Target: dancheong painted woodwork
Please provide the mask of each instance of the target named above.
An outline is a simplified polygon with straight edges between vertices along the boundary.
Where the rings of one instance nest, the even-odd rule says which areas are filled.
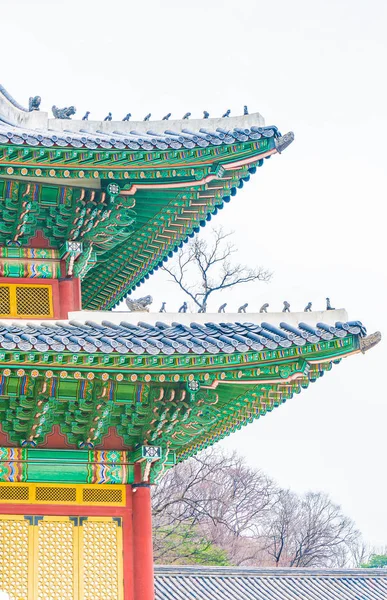
[[[2,268],[14,274],[32,270],[34,277],[51,277],[55,274],[58,256],[62,259],[62,273],[82,279],[82,296],[84,309],[110,309],[154,271],[189,237],[222,208],[263,164],[264,160],[286,148],[293,141],[293,133],[282,136],[276,127],[266,127],[259,113],[234,118],[159,122],[101,122],[49,119],[47,113],[23,111],[4,90],[0,95],[0,246],[38,248],[46,247],[56,252],[56,257],[32,260],[22,256],[8,259]]]
[[[360,351],[367,335],[361,323],[334,321],[340,311],[327,311],[324,316],[328,322],[310,324],[314,317],[313,313],[296,326],[282,322],[277,326],[270,323],[197,323],[172,325],[143,323],[123,322],[117,324],[108,322],[77,324],[72,322],[55,325],[4,325],[0,331],[0,412],[3,445],[28,449],[29,472],[17,471],[15,481],[32,480],[43,476],[49,481],[67,481],[68,473],[63,467],[67,449],[79,449],[79,461],[71,468],[76,482],[92,482],[94,476],[90,470],[94,449],[112,449],[126,451],[126,459],[115,459],[117,471],[111,483],[131,483],[130,469],[121,473],[119,464],[134,464],[130,453],[141,447],[154,446],[162,448],[158,465],[162,470],[210,445],[283,403],[318,379],[343,357]],[[50,451],[33,450],[40,447],[62,449],[64,453],[56,453],[57,474],[42,465]],[[68,455],[72,464],[74,452]],[[159,476],[155,467],[151,474]],[[34,451],[40,459],[34,461]]]
[[[54,118],[39,110],[40,99],[32,99],[27,111],[0,86],[0,588],[13,600],[154,600],[150,487],[158,482],[167,470],[283,404],[324,375],[344,358],[368,350],[380,340],[380,334],[367,335],[361,322],[349,320],[344,310],[295,314],[244,315],[194,315],[161,315],[110,312],[112,308],[146,279],[223,207],[271,156],[281,153],[294,139],[292,132],[282,136],[276,127],[267,127],[259,114],[216,119],[146,122],[101,122]],[[57,117],[74,113],[53,108]]]

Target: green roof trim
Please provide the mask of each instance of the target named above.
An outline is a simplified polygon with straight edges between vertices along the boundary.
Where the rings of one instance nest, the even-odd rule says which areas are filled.
[[[0,418],[2,425],[1,444],[19,447],[50,447],[53,427],[59,428],[65,448],[104,448],[104,442],[114,431],[116,448],[133,450],[140,445],[160,446],[166,455],[170,452],[182,461],[277,407],[318,379],[344,357],[360,351],[363,339],[356,335],[348,335],[344,338],[272,351],[209,355],[147,356],[92,355],[49,352],[43,353],[2,351],[0,357]]]

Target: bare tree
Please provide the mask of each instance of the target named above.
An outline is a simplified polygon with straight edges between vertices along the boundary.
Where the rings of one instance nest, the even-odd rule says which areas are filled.
[[[274,489],[272,481],[261,472],[247,467],[243,459],[235,454],[227,455],[216,450],[211,449],[173,468],[153,491],[153,517],[155,532],[155,560],[165,560],[169,551],[168,538],[174,537],[181,542],[179,547],[175,547],[175,560],[181,560],[180,549],[186,551],[187,527],[200,533],[210,543],[226,551],[235,565],[245,563],[248,555],[260,553],[260,547],[257,543],[265,512],[269,511]],[[247,539],[255,541],[250,548],[245,542]]]
[[[303,496],[278,488],[271,479],[259,470],[247,466],[244,460],[236,454],[227,454],[212,448],[185,462],[178,465],[168,473],[153,492],[153,511],[155,534],[155,558],[157,562],[176,562],[186,564],[197,562],[208,564],[231,564],[249,566],[327,567],[341,567],[357,565],[364,551],[360,535],[353,523],[327,495],[322,493],[309,493]]]
[[[240,284],[248,283],[254,281],[262,281],[267,282],[271,279],[272,273],[262,267],[252,268],[232,261],[232,257],[238,250],[231,241],[232,232],[225,232],[222,228],[212,229],[212,240],[208,242],[200,237],[196,237],[189,243],[180,249],[175,263],[170,266],[162,266],[163,270],[167,272],[184,293],[188,295],[198,308],[200,312],[206,312],[209,296],[215,292],[230,288]]]
[[[353,561],[353,557],[358,553],[361,542],[360,534],[356,529],[352,520],[345,516],[339,506],[333,503],[327,495],[319,492],[315,493],[310,492],[301,498],[288,490],[281,490],[278,494],[278,498],[274,505],[264,537],[267,539],[267,554],[273,558],[275,566],[306,567],[344,567]]]

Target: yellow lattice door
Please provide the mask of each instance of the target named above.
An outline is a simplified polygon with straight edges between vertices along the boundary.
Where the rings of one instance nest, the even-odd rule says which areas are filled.
[[[7,592],[9,596],[10,600],[27,600],[27,598],[32,598],[31,592],[32,582],[32,561],[30,561],[32,544],[32,528],[29,521],[22,516],[0,515],[0,591]]]
[[[121,600],[123,596],[122,551],[122,535],[121,520],[118,518],[88,517],[79,529],[80,553],[79,552],[80,564],[79,572],[80,600]]]
[[[19,516],[0,515],[0,590],[8,593],[11,600],[123,600],[123,575],[122,534],[121,519],[109,517]]]
[[[35,517],[34,546],[34,600],[78,600],[78,535],[77,518],[65,517]]]

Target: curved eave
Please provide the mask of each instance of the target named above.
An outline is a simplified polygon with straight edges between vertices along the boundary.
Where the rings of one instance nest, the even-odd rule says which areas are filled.
[[[151,206],[157,194],[166,195],[162,203],[155,202],[158,212],[143,220],[130,236],[124,228],[117,239],[126,239],[113,248],[109,239],[101,240],[101,235],[96,244],[98,260],[89,266],[90,271],[82,267],[85,278],[82,287],[83,305],[91,309],[111,309],[166,261],[222,207],[263,163],[263,159],[282,152],[294,139],[292,132],[282,136],[275,126],[265,126],[263,117],[258,113],[226,118],[190,119],[151,121],[96,121],[69,119],[50,119],[47,112],[25,110],[0,85],[0,176],[11,181],[15,201],[7,219],[24,217],[17,230],[24,232],[29,228],[29,216],[21,212],[21,200],[30,201],[40,185],[60,185],[65,192],[84,184],[81,193],[91,213],[111,208],[108,183],[113,183],[121,189],[118,198],[133,198],[133,208]],[[94,224],[87,218],[87,242],[91,244]],[[61,218],[60,233],[71,234],[78,228],[65,227]],[[110,239],[119,228],[117,224],[102,235]],[[55,219],[51,214],[52,230],[58,235]],[[26,240],[18,234],[18,241],[23,244]],[[44,213],[37,216],[44,223]],[[101,222],[100,215],[94,220]]]
[[[273,138],[271,149],[260,153],[258,148],[248,157],[239,161],[222,165],[224,176],[210,175],[196,182],[191,182],[185,187],[176,188],[165,186],[175,200],[179,200],[181,206],[171,214],[170,204],[165,207],[164,224],[153,230],[146,238],[142,236],[131,238],[114,252],[113,260],[104,266],[97,266],[84,281],[82,291],[85,308],[95,310],[109,310],[115,307],[129,294],[138,287],[178,250],[185,243],[191,238],[228,203],[237,193],[263,163],[265,159],[278,152]]]
[[[93,353],[85,346],[80,352],[75,335],[71,335],[71,325],[66,337],[71,338],[75,354],[62,349],[47,349],[50,340],[44,330],[47,324],[37,327],[33,335],[40,347],[28,350],[23,345],[32,334],[30,326],[3,326],[0,343],[0,380],[2,392],[0,406],[4,431],[16,446],[24,440],[34,446],[44,444],[53,426],[61,427],[72,447],[87,444],[100,448],[104,448],[104,437],[111,426],[115,427],[121,442],[132,448],[140,444],[159,446],[176,454],[178,461],[184,460],[282,404],[317,380],[343,358],[367,349],[378,341],[376,337],[366,336],[361,323],[337,323],[336,332],[329,340],[309,341],[303,345],[287,344],[286,329],[275,349],[266,349],[258,352],[198,353],[193,349],[185,354],[155,356],[151,354],[123,356],[117,347],[108,355],[101,349]],[[48,390],[49,398],[42,412],[37,406],[43,388]],[[50,333],[55,337],[54,346],[64,342],[53,328]],[[96,328],[102,342],[107,345],[106,331]],[[14,408],[15,393],[22,401]],[[319,331],[328,333],[321,323],[317,323]],[[74,401],[83,407],[74,411]],[[134,331],[132,341],[137,337]]]

